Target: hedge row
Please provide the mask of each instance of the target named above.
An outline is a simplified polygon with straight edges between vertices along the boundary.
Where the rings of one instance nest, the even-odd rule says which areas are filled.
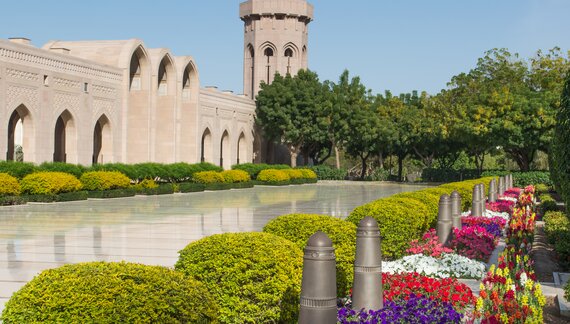
[[[549,162],[552,178],[555,182],[556,188],[564,200],[569,212],[570,200],[570,73],[568,73],[561,99],[561,105],[557,112],[556,119],[557,123],[555,129],[551,147],[549,153]],[[570,290],[569,295],[570,298]]]
[[[509,174],[513,174],[513,179],[515,187],[524,187],[530,184],[535,185],[540,184],[544,184],[550,187],[553,185],[549,171],[531,171],[527,172],[499,170],[492,170],[484,171],[479,177],[478,171],[474,169],[456,170],[450,170],[426,168],[422,172],[422,180],[429,182],[445,182],[471,180],[481,177],[486,177],[495,176],[493,177],[503,176]]]
[[[258,163],[260,164],[254,163],[246,163],[242,164],[236,164],[231,167],[232,170],[241,170],[245,171],[249,174],[251,179],[255,180],[260,172],[267,169],[275,169],[279,170],[290,169],[292,168],[288,165],[280,164],[275,164],[269,165],[271,164]]]

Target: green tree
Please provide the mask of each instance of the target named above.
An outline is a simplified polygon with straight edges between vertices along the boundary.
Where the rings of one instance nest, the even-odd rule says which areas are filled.
[[[569,70],[561,98],[561,106],[556,115],[557,124],[556,125],[552,142],[552,146],[550,160],[550,167],[552,178],[556,185],[558,190],[566,202],[566,206],[570,206],[570,72]]]

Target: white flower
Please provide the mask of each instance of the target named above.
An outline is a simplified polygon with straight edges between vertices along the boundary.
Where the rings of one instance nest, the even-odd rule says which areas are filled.
[[[524,287],[525,284],[528,279],[528,278],[525,272],[522,272],[520,276],[521,287],[522,286]]]
[[[391,273],[416,272],[426,276],[441,278],[446,278],[450,277],[459,278],[470,278],[481,279],[485,274],[486,268],[484,263],[477,261],[455,254],[445,254],[445,252],[439,260],[435,258],[421,254],[409,255],[395,261],[382,262],[382,266],[383,272]]]

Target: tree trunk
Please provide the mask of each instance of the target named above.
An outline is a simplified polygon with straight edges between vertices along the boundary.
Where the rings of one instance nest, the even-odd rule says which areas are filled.
[[[333,144],[334,146],[335,155],[336,169],[340,169],[340,161],[339,150],[337,146],[335,145],[337,144]]]
[[[291,157],[290,162],[291,167],[294,168],[297,166],[297,159],[298,153],[295,151],[291,151],[290,153]]]
[[[367,159],[369,156],[369,154],[364,155],[366,156],[360,156],[361,158],[362,166],[360,178],[363,181],[366,174],[367,162],[366,164]]]
[[[398,155],[398,181],[401,182],[403,181],[403,157],[400,155]]]
[[[378,155],[378,167],[382,169],[384,168],[384,161],[383,154],[381,151]]]

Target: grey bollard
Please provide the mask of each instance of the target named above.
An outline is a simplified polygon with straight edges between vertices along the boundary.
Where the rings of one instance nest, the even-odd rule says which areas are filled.
[[[496,202],[497,198],[498,198],[497,192],[496,181],[495,179],[492,179],[489,184],[489,202],[491,203]]]
[[[383,306],[382,269],[381,240],[380,233],[377,221],[371,217],[366,217],[361,220],[357,229],[356,238],[356,251],[354,267],[354,281],[352,294],[353,309],[356,310],[364,309],[369,310],[380,310]],[[317,324],[322,322],[313,322]]]
[[[487,201],[486,195],[485,186],[482,182],[480,185],[480,201],[482,213],[484,213],[486,210],[486,199]]]
[[[461,229],[462,227],[461,216],[461,197],[460,195],[457,191],[453,191],[450,196],[451,204],[452,227],[455,228]]]
[[[509,174],[509,182],[508,189],[514,188],[514,181],[513,174]]]
[[[441,244],[446,245],[451,236],[452,226],[451,203],[450,196],[446,194],[440,196],[439,204],[438,217],[437,227],[436,232],[438,239]]]
[[[498,194],[499,195],[503,195],[505,191],[505,178],[501,176],[502,177],[499,177]]]
[[[480,191],[480,187],[479,185],[475,185],[473,189],[472,200],[473,198],[472,203],[471,216],[476,217],[480,217],[482,216],[482,212],[481,205],[479,200],[481,195]]]
[[[337,317],[336,268],[335,254],[331,239],[324,233],[319,231],[310,237],[304,250],[304,257],[300,303],[299,324],[323,323],[336,323]]]

